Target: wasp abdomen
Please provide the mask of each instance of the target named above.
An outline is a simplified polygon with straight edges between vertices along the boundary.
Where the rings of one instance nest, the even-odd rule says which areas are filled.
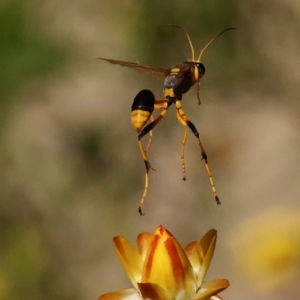
[[[131,110],[131,121],[137,132],[140,132],[151,116],[154,109],[155,99],[154,94],[149,90],[141,90],[134,99]]]

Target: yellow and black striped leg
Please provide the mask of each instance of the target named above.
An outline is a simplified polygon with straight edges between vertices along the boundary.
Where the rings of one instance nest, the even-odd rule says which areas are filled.
[[[220,205],[220,201],[216,191],[211,171],[208,163],[208,159],[203,146],[201,142],[199,134],[196,128],[192,122],[189,119],[184,112],[181,105],[181,101],[177,99],[176,104],[177,115],[178,119],[182,125],[187,126],[189,127],[197,139],[198,143],[200,147],[202,158],[205,162],[206,169],[210,182],[210,183],[214,197],[218,205],[219,203]]]
[[[144,190],[139,206],[139,211],[140,215],[144,215],[143,210],[142,210],[145,199],[146,198],[149,186],[149,173],[150,169],[151,169],[155,170],[152,168],[147,156],[146,152],[143,147],[141,140],[147,133],[153,130],[153,129],[161,120],[166,114],[167,113],[168,105],[167,107],[163,109],[163,110],[158,117],[144,128],[142,130],[139,134],[138,137],[138,141],[140,149],[145,165],[146,170],[145,179],[145,185]]]
[[[150,148],[152,140],[153,135],[153,131],[151,130],[149,133],[149,137],[147,146],[145,150],[146,154]],[[150,120],[152,123],[154,120],[154,119],[153,115],[151,115]]]
[[[182,178],[185,182],[186,178],[186,170],[184,156],[184,149],[186,142],[187,138],[188,128],[189,127],[185,126],[184,137],[183,135],[182,145],[181,156],[182,172],[183,178]]]
[[[142,208],[144,201],[146,197],[149,186],[149,170],[151,169],[155,170],[151,167],[151,165],[146,154],[146,152],[143,147],[141,140],[138,141],[138,142],[140,149],[145,165],[146,169],[145,180],[144,192],[143,193],[142,198],[139,205],[139,211],[140,215],[144,215]]]

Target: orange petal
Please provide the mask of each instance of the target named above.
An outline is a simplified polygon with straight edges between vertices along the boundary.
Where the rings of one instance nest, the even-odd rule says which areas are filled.
[[[138,283],[139,289],[143,299],[160,300],[172,300],[172,299],[168,293],[168,292],[159,286],[155,284],[149,283]]]
[[[220,279],[216,280],[207,282],[203,282],[201,288],[194,297],[191,298],[194,300],[205,300],[210,298],[216,295],[220,292],[227,288],[230,284],[228,280],[224,279]]]
[[[124,238],[120,236],[118,236],[113,239],[118,256],[124,268],[126,273],[136,289],[138,288],[136,283],[141,281],[142,275],[143,262],[141,257],[137,250]]]
[[[141,300],[141,297],[137,290],[132,288],[133,289],[127,289],[109,293],[101,295],[98,299],[99,300]]]
[[[153,240],[155,234],[147,232],[142,232],[144,233],[139,234],[137,238],[137,244],[138,250],[140,254],[141,255],[143,260],[145,260],[146,255],[151,244]]]
[[[217,237],[217,232],[215,229],[211,229],[204,235],[197,247],[200,259],[200,271],[198,276],[197,285],[199,288],[202,284],[202,282],[208,270],[214,253]]]
[[[191,265],[184,251],[174,237],[164,227],[160,226],[156,231],[153,241],[150,247],[144,264],[142,280],[143,283],[150,282],[158,285],[169,293],[170,297],[174,299],[179,297],[184,298],[196,293],[196,279]]]

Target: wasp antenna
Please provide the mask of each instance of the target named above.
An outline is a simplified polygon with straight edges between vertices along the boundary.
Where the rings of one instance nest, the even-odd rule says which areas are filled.
[[[197,62],[200,62],[200,60],[204,51],[215,41],[218,37],[227,31],[231,30],[235,30],[237,28],[228,28],[226,29],[221,32],[206,44],[205,46],[201,51],[198,58]]]
[[[186,29],[183,27],[179,25],[171,24],[166,25],[168,26],[181,28],[185,32],[190,46],[192,53],[192,61],[195,61],[194,52],[194,48],[192,42],[188,33]]]

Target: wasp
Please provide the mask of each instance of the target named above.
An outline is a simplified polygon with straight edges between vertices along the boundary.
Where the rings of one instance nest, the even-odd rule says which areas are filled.
[[[227,28],[221,32],[207,43],[201,51],[197,59],[195,59],[195,54],[193,45],[190,37],[187,31],[184,27],[177,25],[169,25],[169,26],[181,28],[185,32],[192,54],[192,58],[180,64],[177,64],[168,69],[157,67],[148,66],[137,63],[105,58],[97,58],[113,64],[119,65],[123,67],[128,67],[140,71],[157,76],[165,77],[163,92],[164,98],[160,100],[156,100],[154,94],[149,90],[141,90],[134,99],[131,110],[131,121],[138,134],[138,143],[146,169],[144,190],[139,205],[139,211],[140,215],[144,215],[142,208],[149,188],[149,171],[153,169],[148,158],[147,153],[151,143],[152,131],[157,124],[165,117],[170,105],[175,104],[177,118],[181,124],[185,127],[182,143],[181,154],[181,160],[183,180],[186,180],[186,171],[184,155],[184,148],[187,140],[188,128],[190,129],[196,138],[199,145],[209,179],[214,198],[217,204],[221,204],[217,194],[207,156],[201,141],[199,133],[195,126],[185,113],[181,103],[183,95],[189,91],[197,83],[197,94],[198,104],[201,105],[200,96],[200,82],[205,73],[205,68],[201,61],[202,56],[205,50],[221,35],[227,31],[236,29],[234,28]],[[141,139],[149,133],[148,146],[144,150]],[[162,112],[154,119],[153,112],[156,108]],[[150,120],[150,123],[146,123]]]

